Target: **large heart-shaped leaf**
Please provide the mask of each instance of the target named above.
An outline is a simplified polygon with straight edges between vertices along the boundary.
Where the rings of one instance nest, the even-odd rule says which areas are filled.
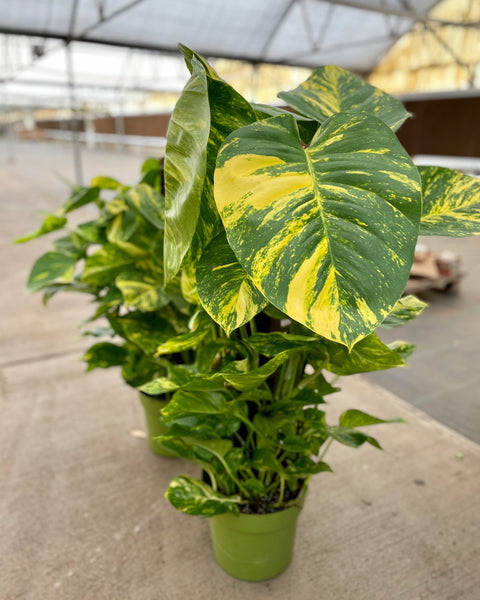
[[[480,180],[457,171],[440,167],[419,167],[422,181],[423,195],[423,211],[420,228],[420,233],[424,235],[432,235],[464,237],[480,233]]]
[[[366,113],[375,116],[383,121],[394,130],[397,130],[400,126],[409,116],[401,101],[372,86],[350,72],[338,66],[330,65],[316,69],[308,79],[294,90],[279,93],[278,96],[301,114],[311,118],[321,123],[334,114],[344,112]]]
[[[222,144],[228,135],[237,129],[256,120],[256,115],[250,104],[237,92],[229,85],[218,77],[205,60],[198,55],[194,55],[204,66],[206,70],[208,87],[208,99],[210,110],[210,130],[207,147],[206,164],[206,174],[201,199],[199,218],[186,261],[194,266],[198,261],[203,250],[209,243],[222,229],[222,225],[214,199],[213,186],[213,179],[218,153]]]
[[[226,240],[225,233],[220,233],[206,248],[203,253],[196,272],[198,293],[203,307],[216,322],[221,325],[228,335],[234,330],[252,319],[268,302],[254,285],[250,278],[238,261]]]
[[[228,137],[219,155],[215,177],[215,197],[227,234],[228,241],[239,261],[267,299],[286,314],[323,336],[351,347],[384,320],[401,294],[408,279],[418,233],[421,208],[420,180],[417,170],[391,130],[376,117],[342,114],[333,116],[321,126],[308,148],[304,148],[300,140],[294,118],[286,115],[264,120],[241,128]]]
[[[200,209],[200,198],[202,193],[206,167],[206,151],[210,128],[210,112],[208,100],[207,81],[204,68],[194,56],[192,60],[193,72],[180,97],[173,112],[168,130],[165,163],[165,235],[164,248],[166,281],[174,276],[178,271],[195,232]]]
[[[183,93],[172,118],[176,119],[178,127],[188,130],[185,136],[192,135],[199,141],[196,146],[186,147],[183,137],[174,136],[175,128],[167,137],[165,169],[166,197],[166,236],[165,243],[166,279],[171,278],[178,270],[182,261],[189,264],[197,262],[203,249],[221,229],[221,223],[213,197],[212,181],[218,151],[225,138],[235,129],[256,120],[255,113],[249,103],[229,85],[221,79],[202,57],[182,45],[181,48],[192,76]],[[174,165],[177,169],[177,162],[182,169],[179,176],[185,184],[181,188],[171,187],[172,179],[169,175]],[[202,83],[197,85],[196,98],[191,92],[189,85],[195,77]],[[196,183],[191,192],[183,188],[194,179]],[[171,256],[170,252],[176,252],[176,256]],[[176,160],[179,154],[181,161]]]

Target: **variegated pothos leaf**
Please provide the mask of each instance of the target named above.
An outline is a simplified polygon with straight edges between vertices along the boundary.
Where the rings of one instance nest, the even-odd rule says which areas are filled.
[[[225,496],[218,492],[213,491],[211,487],[202,481],[186,476],[178,476],[171,482],[170,486],[165,495],[174,507],[187,514],[209,517],[225,513],[232,513],[237,514],[239,511],[238,506],[241,502],[241,497],[237,496]]]
[[[142,311],[153,311],[161,308],[169,303],[170,299],[167,292],[161,283],[153,279],[141,271],[131,270],[120,274],[115,280],[115,284],[122,293],[126,305]]]
[[[391,312],[381,324],[381,327],[389,329],[403,325],[422,313],[423,310],[429,305],[413,295],[409,295],[398,300],[394,306]]]
[[[192,57],[193,73],[174,109],[168,129],[164,171],[165,175],[165,229],[164,248],[165,276],[167,281],[176,274],[189,247],[196,228],[200,210],[200,200],[203,188],[206,166],[206,150],[210,129],[210,112],[208,100],[207,81],[204,68],[197,59]]]
[[[419,167],[422,182],[423,194],[423,212],[420,227],[420,233],[424,235],[433,235],[463,237],[480,234],[480,179],[450,169],[439,167]]]
[[[28,278],[27,287],[27,292],[34,292],[44,288],[53,282],[66,283],[71,282],[74,276],[76,261],[75,257],[58,252],[48,252],[40,257],[34,264]]]
[[[217,157],[220,147],[228,135],[240,127],[256,121],[256,115],[250,104],[235,90],[218,76],[203,58],[196,54],[192,53],[204,67],[207,78],[208,90],[208,101],[210,109],[210,131],[207,144],[206,171],[202,195],[200,201],[200,210],[196,228],[189,251],[184,261],[184,265],[188,264],[193,272],[203,250],[209,243],[223,228],[214,199],[213,180]]]
[[[342,114],[333,116],[322,125],[307,149],[302,146],[294,118],[287,115],[267,119],[241,128],[228,137],[219,154],[215,179],[215,198],[226,230],[229,243],[239,261],[266,298],[279,309],[324,337],[351,347],[384,320],[403,291],[413,261],[421,210],[421,197],[418,171],[390,129],[377,118]]]
[[[395,131],[409,116],[402,103],[397,99],[364,81],[352,73],[338,66],[330,65],[316,69],[308,79],[294,90],[279,93],[278,96],[298,112],[321,123],[334,114],[342,112],[349,112],[369,114],[380,119]]]
[[[236,258],[226,239],[225,234],[221,233],[209,244],[202,254],[197,270],[197,288],[200,300],[204,308],[209,314],[225,331],[228,335],[234,330],[252,319],[268,302],[261,293],[253,284],[250,278]]]
[[[130,189],[125,195],[127,202],[138,210],[142,216],[159,229],[164,229],[164,217],[165,202],[164,198],[159,192],[149,185],[141,183],[135,187]]]

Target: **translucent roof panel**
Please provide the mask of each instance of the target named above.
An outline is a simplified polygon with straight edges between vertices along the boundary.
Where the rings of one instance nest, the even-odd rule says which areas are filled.
[[[437,0],[418,0],[408,3],[401,0],[351,0],[339,1],[325,0],[156,0],[24,0],[16,2],[0,0],[0,33],[12,33],[71,40],[96,42],[176,53],[179,41],[207,56],[316,67],[321,64],[334,63],[353,70],[366,73],[371,71],[396,41],[416,23],[428,20],[428,11],[437,4]]]

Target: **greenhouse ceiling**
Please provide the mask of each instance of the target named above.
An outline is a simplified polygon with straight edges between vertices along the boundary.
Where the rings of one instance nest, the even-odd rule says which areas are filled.
[[[443,52],[448,54],[448,43],[443,42],[442,33],[453,30],[454,34],[478,30],[479,19],[465,18],[465,9],[444,12],[435,10],[445,3],[437,0],[235,0],[23,0],[16,2],[0,0],[0,32],[4,47],[0,57],[0,83],[4,84],[2,92],[17,104],[24,98],[44,95],[53,106],[61,98],[66,102],[69,87],[76,83],[78,100],[95,96],[112,101],[121,89],[137,90],[139,94],[178,92],[184,84],[186,72],[176,59],[179,41],[209,58],[226,58],[258,64],[267,63],[311,68],[330,63],[337,64],[367,78],[404,34],[420,29],[442,40]],[[65,47],[70,48],[75,78],[68,79],[68,62],[63,55]],[[462,5],[473,5],[479,0],[447,0]],[[452,49],[451,59],[461,63]],[[438,56],[438,47],[434,49],[432,56]]]
[[[166,52],[176,52],[178,42],[184,43],[204,55],[252,61],[315,67],[320,64],[335,63],[357,72],[369,73],[398,38],[407,32],[418,22],[442,27],[451,25],[453,20],[445,21],[429,17],[429,11],[439,2],[435,0],[351,0],[347,1],[313,0],[61,0],[23,0],[19,2],[0,0],[0,33],[7,33],[60,39],[66,41],[85,41]]]

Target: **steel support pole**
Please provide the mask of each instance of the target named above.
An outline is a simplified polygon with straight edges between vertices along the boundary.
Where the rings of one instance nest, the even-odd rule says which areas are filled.
[[[66,52],[67,71],[70,107],[72,118],[72,143],[75,174],[75,180],[78,186],[83,186],[83,175],[81,149],[80,146],[77,117],[75,87],[73,61],[72,56],[71,45],[67,42],[65,46]]]

